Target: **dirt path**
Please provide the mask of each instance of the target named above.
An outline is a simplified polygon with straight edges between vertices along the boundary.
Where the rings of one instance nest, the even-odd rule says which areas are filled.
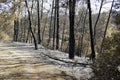
[[[59,68],[54,65],[46,63],[45,64],[45,60],[43,56],[39,56],[38,57],[38,53],[40,55],[40,52],[36,52],[33,47],[34,46],[28,45],[27,46],[22,44],[21,43],[18,47],[18,44],[13,43],[9,44],[0,43],[0,80],[74,80],[73,77],[69,76],[63,72],[64,71],[59,70]]]

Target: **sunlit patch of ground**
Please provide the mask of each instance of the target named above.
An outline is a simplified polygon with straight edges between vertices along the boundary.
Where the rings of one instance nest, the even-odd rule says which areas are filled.
[[[30,53],[26,51],[20,50],[19,49],[15,51],[13,46],[10,47],[10,45],[1,45],[0,48],[0,80],[75,80],[75,78],[66,74],[66,73],[60,70],[59,69],[59,68],[54,65],[51,65],[47,63],[45,63],[39,59],[39,58],[32,55],[34,53]]]

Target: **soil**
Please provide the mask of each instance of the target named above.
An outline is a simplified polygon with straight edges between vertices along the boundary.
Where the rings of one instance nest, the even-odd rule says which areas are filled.
[[[30,46],[20,45],[19,46],[15,44],[14,45],[12,44],[8,44],[0,43],[0,80],[75,80],[75,78],[74,77],[69,75],[63,71],[61,70],[57,67],[56,66],[46,62],[46,64],[44,59],[42,56],[42,58],[37,56],[34,52],[35,52],[34,49],[31,48],[30,50],[24,49],[29,47]]]

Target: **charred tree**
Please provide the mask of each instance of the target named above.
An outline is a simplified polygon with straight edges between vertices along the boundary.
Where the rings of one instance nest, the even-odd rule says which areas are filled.
[[[56,9],[56,1],[58,0],[55,0],[55,4],[54,15],[54,22],[53,35],[53,50],[55,47],[55,38],[56,34],[55,36],[56,32],[56,12],[57,14]]]
[[[34,40],[35,50],[39,49],[38,48],[37,42],[34,34],[32,30],[31,24],[32,25],[31,19],[31,15],[29,10],[27,0],[25,0],[25,4],[27,9],[28,15],[29,25],[29,29],[31,33]]]
[[[59,49],[59,0],[56,0],[56,13],[57,23],[56,36],[56,49]]]
[[[94,46],[96,43],[96,31],[97,23],[98,23],[101,12],[104,0],[101,0],[101,3],[99,11],[96,22],[95,21],[94,30]]]
[[[19,23],[18,19],[16,20],[14,20],[14,34],[13,41],[17,41],[18,40],[19,28]]]
[[[40,13],[39,8],[40,10],[39,0],[37,0],[37,9],[38,21],[38,44],[41,44],[41,27],[40,29],[41,25],[40,16]]]
[[[100,52],[98,53],[102,54],[103,52],[102,53],[103,49],[103,43],[105,39],[106,34],[108,27],[111,15],[113,6],[114,4],[114,0],[112,2],[112,3],[110,11],[108,17],[107,22],[105,28],[104,34],[103,37],[100,48]]]
[[[94,42],[93,36],[92,23],[92,18],[91,5],[90,0],[87,0],[88,7],[89,13],[89,27],[90,33],[91,45],[91,54],[90,59],[94,60],[95,59],[95,55]]]
[[[42,21],[43,13],[43,0],[42,0],[41,7],[41,19]]]
[[[69,59],[74,59],[74,55],[75,47],[75,43],[74,30],[74,22],[75,10],[75,6],[76,0],[69,0],[69,19],[70,23],[69,21],[70,24],[69,31],[70,29],[69,34]]]
[[[51,39],[52,28],[51,30],[52,26],[52,23],[53,19],[52,18],[54,5],[54,0],[52,2],[52,8],[50,21],[49,32],[49,36],[47,44],[48,47]]]

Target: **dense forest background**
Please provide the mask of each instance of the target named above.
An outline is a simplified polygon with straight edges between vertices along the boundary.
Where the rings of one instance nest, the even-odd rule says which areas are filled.
[[[16,41],[23,42],[34,43],[34,38],[31,36],[34,34],[35,39],[37,40],[36,42],[45,46],[48,48],[55,49],[56,46],[59,45],[59,48],[56,48],[62,51],[67,52],[69,51],[69,35],[70,30],[69,25],[70,27],[69,20],[69,7],[68,3],[69,3],[67,0],[59,1],[59,3],[53,0],[50,5],[49,3],[50,1],[40,1],[34,0],[26,1],[28,0],[23,1],[15,0],[14,1],[10,0],[6,1],[7,0],[2,0],[1,3],[1,15],[0,13],[1,18],[0,20],[1,26],[0,39],[3,41]],[[115,1],[113,7],[112,4],[110,6],[112,7],[112,11],[108,11],[104,12],[101,10],[105,4],[109,3],[109,1],[96,1],[95,0],[96,4],[101,4],[100,7],[99,13],[96,13],[92,14],[92,18],[93,34],[95,42],[95,50],[97,54],[101,51],[100,48],[103,47],[104,38],[107,37],[111,37],[113,33],[115,33],[119,31],[118,26],[119,28],[119,9],[115,9],[118,8],[119,8],[119,2]],[[87,9],[87,5],[86,1],[78,1],[80,0],[76,1],[75,16],[74,30],[75,42],[75,54],[79,55],[80,56],[88,56],[90,53],[91,55],[90,41],[89,22],[89,14]],[[2,8],[2,1],[4,5],[8,7],[7,9]],[[43,4],[47,4],[48,2],[49,8]],[[31,32],[30,34],[31,30],[29,27],[33,28],[32,29],[33,34]],[[59,7],[56,6],[59,4]],[[29,23],[29,19],[30,17],[30,21]],[[59,41],[58,39],[57,37],[59,37]],[[58,23],[59,21],[59,25]],[[107,31],[106,29],[107,27]]]
[[[99,12],[96,12],[92,13],[91,5],[93,5],[93,3],[89,2],[92,0],[49,0],[51,1],[45,0],[0,0],[0,41],[6,42],[17,41],[15,42],[34,43],[35,45],[35,49],[38,49],[37,44],[41,44],[47,48],[55,50],[58,50],[69,53],[69,59],[73,59],[75,54],[76,55],[82,57],[89,57],[94,61],[95,57],[96,59],[93,65],[96,74],[102,74],[102,71],[106,70],[105,63],[109,64],[109,62],[112,66],[113,67],[109,67],[111,71],[114,67],[118,67],[120,64],[120,11],[120,1],[118,0],[94,0],[95,3],[100,5],[99,8],[96,6],[99,10],[95,10]],[[107,3],[112,3],[109,5],[110,9],[106,11],[102,11],[103,8],[104,10],[104,5],[109,4]],[[116,77],[117,74],[120,74],[117,70],[115,73],[110,72],[111,76],[112,74],[116,74],[115,76],[115,80],[118,80],[119,76]],[[98,67],[103,68],[99,70],[98,71]],[[102,79],[99,80],[103,80],[103,77],[98,77]],[[105,75],[108,75],[107,70]]]

